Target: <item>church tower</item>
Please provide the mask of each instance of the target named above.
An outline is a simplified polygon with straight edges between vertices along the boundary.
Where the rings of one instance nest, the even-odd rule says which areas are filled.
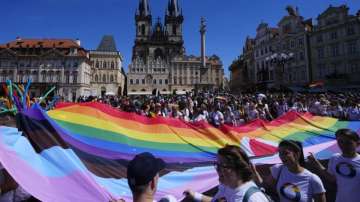
[[[136,27],[136,41],[144,40],[142,41],[144,41],[148,39],[151,34],[152,22],[152,18],[148,0],[140,0],[138,8],[136,11],[135,17]]]
[[[184,18],[183,19],[182,11],[179,6],[178,1],[179,0],[169,0],[165,16],[165,26],[169,41],[180,42],[184,41],[183,40],[182,33],[182,25]]]

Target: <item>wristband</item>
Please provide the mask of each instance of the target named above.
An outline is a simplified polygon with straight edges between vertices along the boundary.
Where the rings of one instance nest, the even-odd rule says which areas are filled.
[[[194,200],[198,202],[201,202],[202,200],[202,198],[203,194],[196,192],[194,194]]]

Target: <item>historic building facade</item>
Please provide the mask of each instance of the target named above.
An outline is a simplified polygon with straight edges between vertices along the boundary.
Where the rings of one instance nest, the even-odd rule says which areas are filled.
[[[91,68],[91,95],[95,96],[114,95],[123,95],[125,86],[125,75],[124,71],[122,67],[122,63],[123,59],[121,55],[117,50],[115,42],[113,36],[106,35],[102,39],[97,49],[90,52]]]
[[[231,81],[232,89],[240,89],[242,83],[250,81],[249,85],[256,87],[260,86],[269,88],[282,86],[291,87],[304,87],[313,82],[322,81],[326,84],[338,86],[360,84],[360,52],[359,48],[360,42],[360,9],[355,16],[348,13],[349,8],[344,5],[337,7],[331,6],[318,16],[316,25],[312,25],[312,19],[305,20],[299,13],[298,8],[295,9],[290,6],[286,8],[288,15],[284,16],[278,23],[276,28],[269,28],[267,24],[262,23],[258,26],[256,36],[253,40],[253,49],[244,49],[238,60],[235,61],[229,68],[231,72]],[[254,79],[253,86],[251,77],[238,76],[240,67],[242,66],[241,75],[252,75]],[[249,43],[249,39],[246,39],[246,47]],[[240,82],[238,78],[244,79]],[[244,62],[245,60],[254,62]]]
[[[136,26],[136,34],[135,43],[133,47],[132,61],[129,66],[128,79],[128,94],[152,94],[160,92],[162,94],[169,94],[175,91],[180,92],[190,91],[199,88],[213,89],[222,87],[224,74],[221,59],[214,55],[210,57],[205,57],[205,24],[203,19],[200,32],[202,37],[201,46],[201,57],[187,56],[185,52],[182,29],[184,19],[177,0],[169,0],[166,12],[164,26],[159,17],[153,26],[151,11],[147,0],[141,0],[135,16]]]
[[[277,43],[275,47],[273,52],[280,54],[285,54],[291,57],[282,64],[275,63],[275,79],[280,85],[289,86],[296,86],[308,84],[310,80],[311,65],[309,55],[310,55],[309,38],[312,31],[312,19],[305,20],[300,14],[297,8],[295,9],[290,6],[286,8],[288,14],[282,18],[278,24],[279,34],[277,39]]]
[[[236,93],[244,91],[251,90],[251,88],[255,86],[256,82],[256,74],[254,55],[255,40],[253,38],[247,37],[244,45],[242,54],[235,60],[232,63],[229,68],[230,74],[230,76],[229,87],[232,92]]]
[[[313,66],[312,73],[315,81],[324,81],[332,85],[356,84],[360,84],[360,9],[356,15],[349,14],[349,8],[344,5],[338,7],[330,6],[322,13],[317,18],[317,24],[314,28],[311,38],[311,55]]]
[[[56,94],[63,96],[65,100],[74,101],[79,95],[87,96],[91,94],[90,81],[91,75],[90,62],[88,52],[80,45],[80,40],[62,39],[24,39],[19,38],[0,46],[0,83],[4,83],[9,79],[16,83],[26,83],[29,78],[33,81],[29,92],[31,97],[39,97],[49,89],[54,86],[56,87]]]
[[[256,31],[256,36],[254,40],[254,62],[255,66],[254,70],[255,78],[255,82],[258,86],[269,87],[273,84],[275,75],[274,69],[275,65],[270,62],[269,58],[274,52],[274,48],[276,45],[277,39],[279,35],[278,33],[278,29],[269,27],[267,23],[261,22]]]

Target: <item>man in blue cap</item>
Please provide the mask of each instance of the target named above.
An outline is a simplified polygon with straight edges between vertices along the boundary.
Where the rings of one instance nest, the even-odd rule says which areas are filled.
[[[155,158],[151,153],[146,152],[136,155],[134,159],[129,162],[127,169],[127,173],[128,183],[133,195],[133,202],[154,202],[154,196],[156,192],[159,178],[159,172],[164,169],[166,164],[163,160],[159,158]]]

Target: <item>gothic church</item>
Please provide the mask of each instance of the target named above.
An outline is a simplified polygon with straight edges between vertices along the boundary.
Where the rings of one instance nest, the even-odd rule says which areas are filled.
[[[201,57],[191,56],[186,55],[184,46],[183,35],[183,26],[184,18],[182,14],[182,10],[177,0],[169,0],[165,15],[165,20],[163,24],[159,17],[153,22],[149,2],[148,0],[140,0],[135,16],[136,26],[136,36],[133,48],[132,61],[129,66],[128,79],[128,94],[137,95],[141,95],[158,93],[163,94],[170,94],[174,92],[180,94],[197,89],[214,89],[221,88],[223,84],[223,67],[220,58],[215,55],[208,57],[205,56],[205,35],[206,27],[203,19],[200,30],[201,36]]]

